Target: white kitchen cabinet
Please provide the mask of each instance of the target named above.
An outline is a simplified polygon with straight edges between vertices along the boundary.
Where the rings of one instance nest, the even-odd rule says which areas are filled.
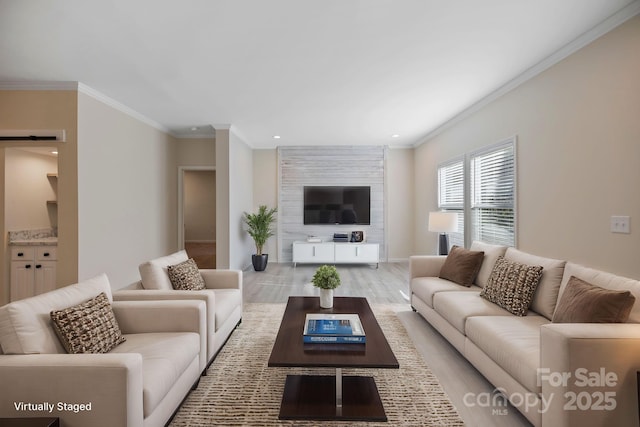
[[[375,243],[346,243],[324,242],[320,243],[298,242],[293,242],[293,260],[294,266],[298,263],[322,263],[331,264],[364,263],[379,265],[379,245]]]
[[[11,247],[11,288],[10,299],[13,301],[33,296],[55,289],[56,285],[57,247],[48,245],[46,246],[15,246]]]

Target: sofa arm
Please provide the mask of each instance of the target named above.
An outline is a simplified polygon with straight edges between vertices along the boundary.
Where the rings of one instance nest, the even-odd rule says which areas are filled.
[[[638,409],[636,372],[640,369],[640,324],[549,324],[541,326],[541,368],[538,374],[538,380],[542,387],[542,426],[569,426],[638,425]]]
[[[431,256],[428,255],[424,256],[410,256],[409,261],[410,279],[418,277],[438,277],[441,269],[446,259],[446,256]]]
[[[200,368],[204,371],[207,361],[207,327],[206,302],[192,299],[190,300],[165,300],[143,301],[114,301],[112,305],[117,322],[123,334],[163,332],[193,332],[199,334],[200,342]]]
[[[4,385],[0,391],[0,418],[23,417],[60,417],[62,426],[71,427],[109,427],[114,426],[143,427],[143,394],[142,359],[139,354],[35,354],[31,355],[0,355],[0,383]],[[51,411],[32,411],[25,405],[45,402],[50,405]]]
[[[197,300],[204,301],[206,305],[206,310],[207,330],[210,332],[215,332],[215,293],[210,290],[193,291],[189,290],[172,290],[168,291],[162,290],[118,290],[113,295],[113,301],[161,301],[184,300]]]
[[[207,269],[201,269],[200,272],[204,280],[206,288],[211,289],[237,289],[242,291],[242,283],[243,279],[242,272],[238,270],[229,270]]]

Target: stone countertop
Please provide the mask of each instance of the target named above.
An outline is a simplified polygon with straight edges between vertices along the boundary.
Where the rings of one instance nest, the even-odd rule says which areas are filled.
[[[8,244],[14,246],[22,245],[31,246],[40,246],[45,245],[52,246],[57,245],[58,240],[57,235],[57,230],[50,228],[48,229],[35,229],[12,231],[8,232]]]
[[[43,237],[45,238],[23,239],[10,241],[9,244],[11,246],[53,246],[57,245],[58,241],[57,237]]]

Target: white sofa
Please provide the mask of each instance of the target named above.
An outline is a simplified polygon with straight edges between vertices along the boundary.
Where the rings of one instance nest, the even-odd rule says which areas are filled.
[[[188,254],[183,250],[175,253],[148,261],[139,266],[141,280],[123,289],[114,292],[114,300],[119,301],[152,300],[201,300],[206,303],[207,317],[207,359],[210,364],[229,337],[237,325],[241,322],[243,301],[242,296],[242,272],[236,270],[214,269],[203,269],[199,270],[204,280],[206,290],[174,290],[170,281],[167,270],[168,266],[175,265],[188,260]]]
[[[64,427],[162,427],[168,422],[190,390],[196,386],[206,361],[206,323],[205,304],[199,301],[111,302],[116,319],[126,341],[105,354],[67,354],[56,335],[49,316],[50,310],[58,310],[82,303],[103,292],[112,301],[111,287],[105,274],[95,278],[0,307],[0,345],[4,354],[0,354],[0,418],[45,417],[59,417]],[[20,407],[20,402],[36,405],[46,402],[54,406],[51,413],[41,410]]]
[[[640,282],[582,266],[574,263],[531,255],[513,248],[474,242],[470,249],[484,252],[484,259],[473,286],[466,287],[438,277],[446,256],[414,256],[410,258],[410,286],[412,307],[434,327],[536,426],[552,427],[563,426],[638,426],[638,402],[636,373],[640,368]],[[607,290],[629,290],[636,299],[627,323],[608,324],[551,323],[556,305],[572,275]],[[516,316],[481,297],[480,292],[487,282],[495,262],[501,254],[506,259],[526,264],[543,266],[543,274],[526,317]],[[584,381],[584,377],[605,382],[597,384]]]

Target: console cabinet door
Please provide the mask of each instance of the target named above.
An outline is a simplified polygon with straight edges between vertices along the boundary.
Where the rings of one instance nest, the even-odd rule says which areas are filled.
[[[376,244],[336,244],[335,251],[335,255],[336,263],[379,263],[379,246]]]
[[[333,243],[293,243],[293,263],[334,263],[334,247]]]
[[[15,261],[11,262],[11,274],[10,281],[11,285],[10,290],[10,299],[12,302],[29,297],[34,296],[35,292],[34,260],[28,260],[26,261]]]

